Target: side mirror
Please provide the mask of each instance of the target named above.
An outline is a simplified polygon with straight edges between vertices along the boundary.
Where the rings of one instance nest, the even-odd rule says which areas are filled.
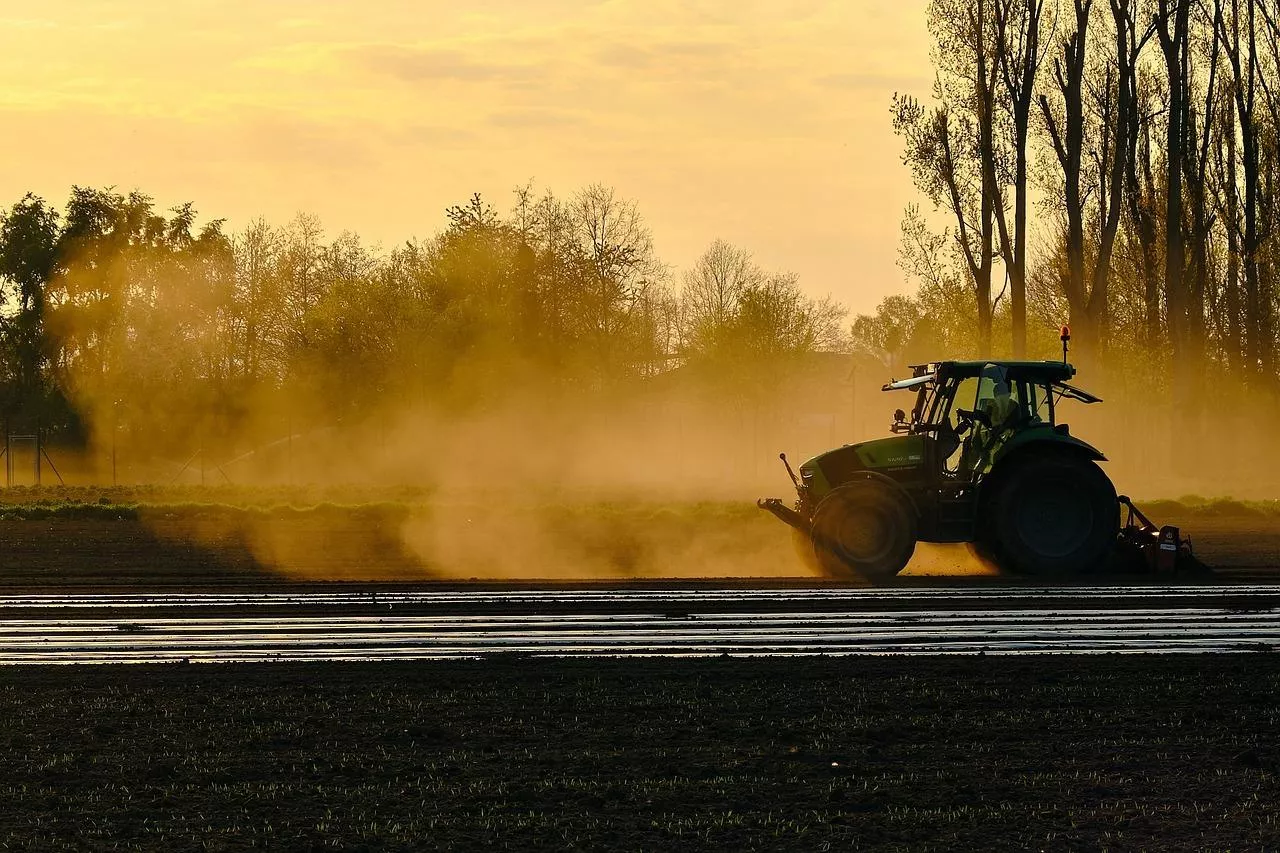
[[[894,413],[894,422],[889,430],[893,433],[905,433],[909,431],[910,427],[906,420],[905,412],[901,409],[897,409]]]
[[[894,415],[894,419],[895,423],[901,423],[905,421],[905,412],[900,408],[895,410]]]

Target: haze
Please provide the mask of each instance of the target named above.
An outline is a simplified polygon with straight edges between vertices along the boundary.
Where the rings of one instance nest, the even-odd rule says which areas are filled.
[[[37,6],[8,4],[0,12],[0,204],[10,204],[30,189],[60,204],[73,184],[143,190],[163,208],[191,199],[207,217],[226,217],[233,229],[257,216],[283,222],[300,210],[318,214],[331,234],[348,228],[387,246],[443,228],[443,209],[479,190],[505,210],[514,187],[531,179],[563,191],[599,181],[638,201],[664,261],[686,267],[716,237],[747,247],[765,267],[794,271],[809,294],[831,294],[856,311],[870,310],[882,295],[905,288],[895,264],[901,210],[914,197],[889,124],[888,105],[893,91],[927,92],[930,79],[923,2],[680,2],[676,0],[480,0],[465,9],[439,2],[315,0],[185,0],[53,0]]]

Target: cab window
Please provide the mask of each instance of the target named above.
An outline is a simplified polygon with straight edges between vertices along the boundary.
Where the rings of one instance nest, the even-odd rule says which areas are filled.
[[[1053,409],[1050,398],[1051,391],[1046,384],[1026,383],[1028,410],[1032,421],[1040,423],[1053,423]]]
[[[1010,381],[1002,368],[989,366],[978,379],[973,411],[986,414],[992,430],[1001,430],[1014,425],[1019,420],[1027,418],[1027,410],[1020,392],[1026,387],[1019,383]]]
[[[955,413],[957,409],[970,409],[979,395],[980,377],[975,376],[961,379],[955,391],[950,398],[948,410],[942,418],[953,430],[958,430],[960,423]]]

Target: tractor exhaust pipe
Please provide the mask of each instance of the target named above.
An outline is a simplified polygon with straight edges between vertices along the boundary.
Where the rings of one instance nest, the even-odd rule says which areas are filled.
[[[789,463],[786,456],[785,452],[779,454],[779,457],[783,464],[794,486],[799,490],[800,482]]]

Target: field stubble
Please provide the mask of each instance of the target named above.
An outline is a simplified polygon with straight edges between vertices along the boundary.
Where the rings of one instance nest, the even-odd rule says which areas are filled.
[[[1156,657],[598,661],[495,659],[452,663],[23,669],[0,672],[1,741],[9,758],[0,776],[0,842],[24,849],[240,849],[254,845],[294,849],[798,849],[1258,849],[1278,838],[1280,657]]]

